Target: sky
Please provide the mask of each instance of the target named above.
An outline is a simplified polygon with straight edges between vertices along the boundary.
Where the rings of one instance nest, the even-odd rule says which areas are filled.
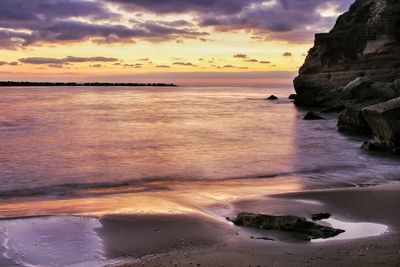
[[[159,82],[190,83],[237,83],[241,82],[270,83],[287,83],[292,79],[303,62],[308,51],[312,46],[315,33],[326,32],[332,28],[338,15],[348,10],[353,0],[89,0],[0,0],[0,80],[62,81]]]

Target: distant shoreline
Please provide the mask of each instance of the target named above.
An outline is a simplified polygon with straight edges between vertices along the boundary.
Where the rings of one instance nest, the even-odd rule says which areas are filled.
[[[46,86],[50,87],[61,86],[74,86],[78,87],[89,86],[97,86],[120,87],[175,87],[178,85],[171,83],[122,83],[100,82],[87,82],[83,83],[71,82],[31,82],[23,81],[19,82],[13,81],[0,81],[0,87],[18,87],[41,86]]]

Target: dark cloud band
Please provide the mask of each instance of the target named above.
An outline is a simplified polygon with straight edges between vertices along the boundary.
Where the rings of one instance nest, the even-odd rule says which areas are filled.
[[[265,39],[279,39],[291,42],[304,41],[309,41],[315,32],[329,28],[334,22],[335,16],[323,16],[320,11],[329,8],[335,8],[337,12],[343,12],[353,0],[200,0],[100,0],[96,1],[82,0],[1,0],[0,4],[0,48],[15,49],[31,45],[46,43],[77,42],[90,40],[98,44],[135,42],[137,40],[157,41],[179,40],[186,38],[208,41],[206,37],[210,29],[219,30],[245,30]],[[190,21],[179,18],[173,21],[163,20],[146,20],[145,12],[164,15],[168,14],[189,15],[193,18]],[[136,18],[128,18],[129,23],[125,24],[120,22],[123,17],[134,12],[144,15]],[[110,8],[111,4],[119,8]]]

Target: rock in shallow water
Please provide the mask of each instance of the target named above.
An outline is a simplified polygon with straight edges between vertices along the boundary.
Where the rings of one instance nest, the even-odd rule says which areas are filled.
[[[232,222],[236,225],[254,228],[264,230],[273,230],[290,232],[297,233],[304,235],[306,240],[317,239],[321,238],[324,239],[336,236],[344,232],[344,230],[332,228],[332,227],[320,225],[310,221],[308,221],[304,218],[288,215],[290,216],[275,216],[262,214],[244,213],[240,213]]]
[[[322,117],[311,111],[312,112],[308,112],[304,117],[303,120],[322,120],[326,119]]]
[[[278,97],[274,96],[276,95],[272,95],[268,97],[267,100],[278,100]]]
[[[348,107],[340,113],[338,121],[338,125],[339,130],[350,132],[359,133],[370,133],[371,131],[369,125],[362,114],[361,110],[366,106],[364,105],[354,105]]]

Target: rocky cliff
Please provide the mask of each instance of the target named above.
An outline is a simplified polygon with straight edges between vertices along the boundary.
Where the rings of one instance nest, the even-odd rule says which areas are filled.
[[[309,52],[305,62],[299,72],[299,76],[293,81],[298,97],[296,104],[300,106],[329,106],[340,90],[350,82],[358,77],[369,77],[372,81],[387,82],[392,82],[400,77],[400,0],[356,0],[348,12],[339,17],[333,29],[328,33],[317,34],[315,38],[315,45]]]
[[[343,130],[358,132],[373,132],[377,143],[372,147],[379,147],[398,152],[400,151],[400,0],[356,0],[349,11],[339,17],[334,27],[330,32],[316,35],[314,47],[310,49],[304,64],[299,70],[299,74],[294,81],[294,86],[297,93],[296,105],[305,107],[309,106],[320,107],[328,111],[340,111],[338,127]]]

